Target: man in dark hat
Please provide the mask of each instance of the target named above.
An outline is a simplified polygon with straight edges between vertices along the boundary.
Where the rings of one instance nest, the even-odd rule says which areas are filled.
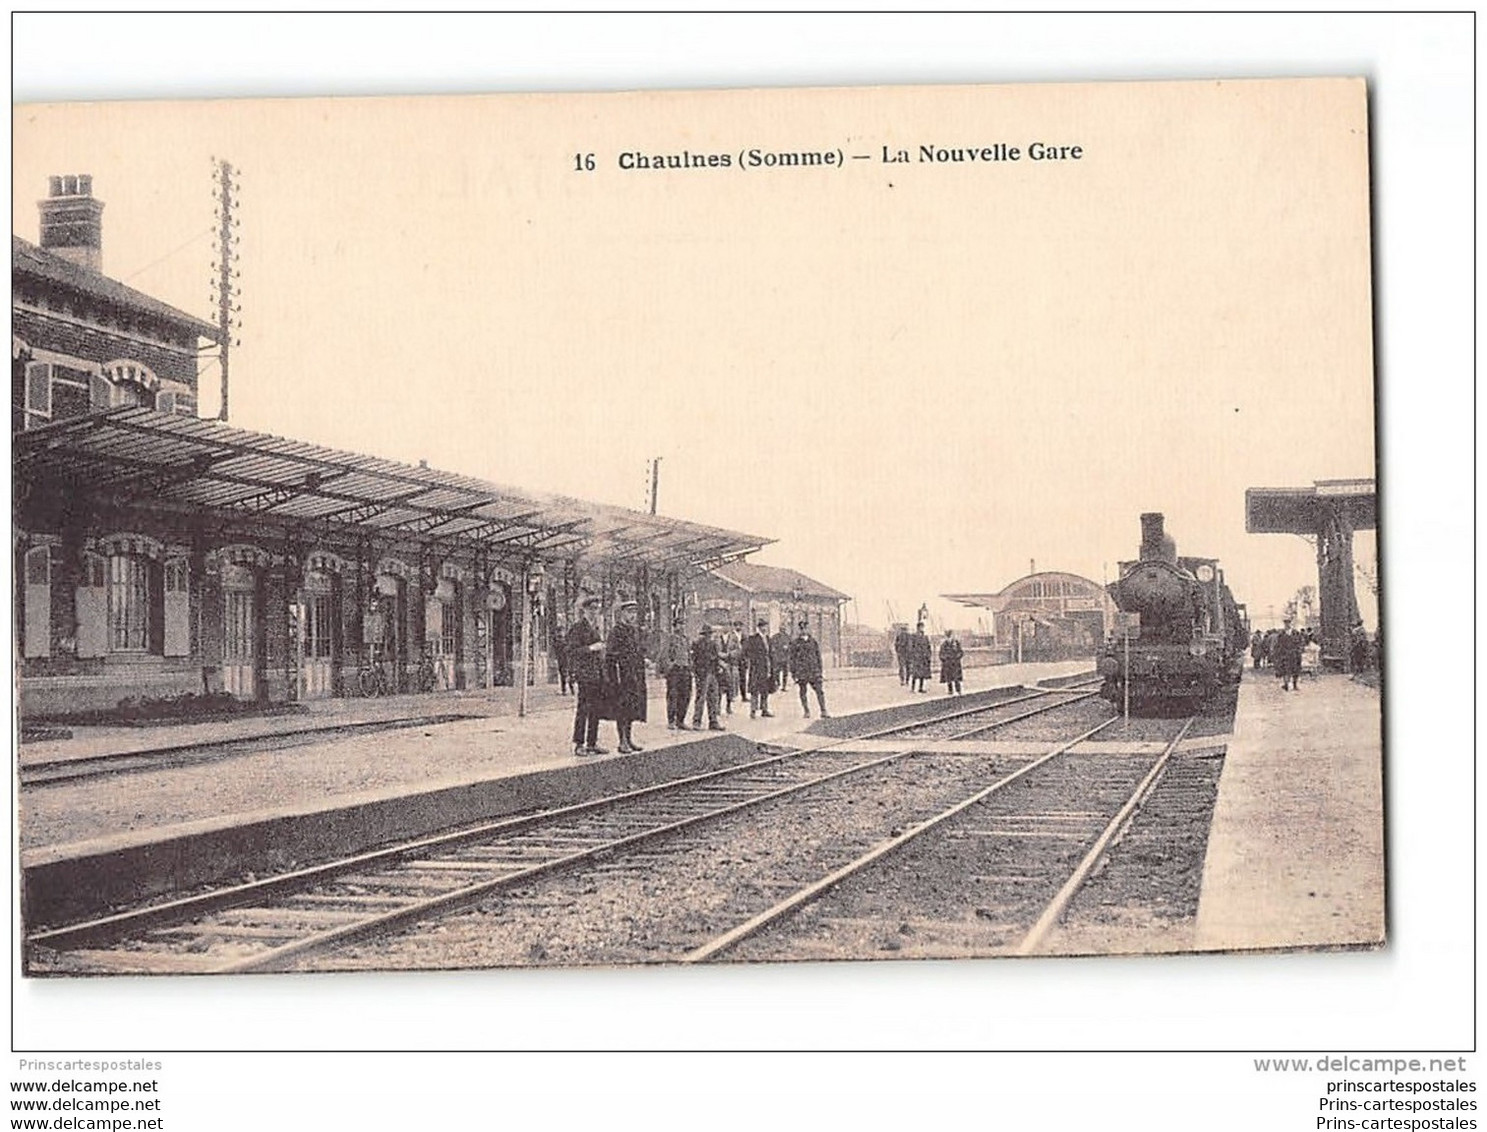
[[[625,754],[644,750],[634,741],[632,730],[634,722],[645,722],[647,715],[647,700],[644,650],[637,624],[638,602],[623,599],[616,608],[616,623],[611,629],[605,649],[611,688],[611,708],[617,727],[619,752]]]
[[[692,693],[693,678],[689,645],[684,635],[684,617],[678,616],[673,619],[672,630],[663,636],[656,657],[657,672],[666,680],[668,729],[689,729],[686,716]]]
[[[797,683],[801,703],[805,717],[809,718],[811,714],[807,696],[807,687],[814,688],[821,718],[830,718],[824,701],[822,660],[818,642],[810,635],[808,622],[802,619],[798,624],[798,635],[791,643],[789,657],[790,672]]]
[[[713,631],[711,625],[703,624],[691,646],[690,653],[695,689],[692,728],[700,728],[704,703],[706,704],[709,721],[708,730],[724,730],[718,719],[719,705],[719,672],[721,663],[717,644],[713,638]]]
[[[577,701],[573,733],[574,754],[580,756],[608,753],[597,745],[598,727],[603,707],[604,644],[597,623],[600,599],[591,595],[580,599],[578,606],[579,616],[569,631],[565,642],[571,678],[577,689]]]
[[[770,643],[767,618],[759,618],[755,630],[744,642],[743,651],[751,706],[750,711],[751,719],[759,716],[772,717],[773,713],[769,710],[768,697],[773,688],[774,676],[771,665]]]

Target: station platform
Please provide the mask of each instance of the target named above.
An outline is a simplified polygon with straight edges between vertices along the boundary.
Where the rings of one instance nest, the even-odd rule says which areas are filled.
[[[334,850],[345,850],[589,796],[596,790],[620,790],[755,757],[761,745],[786,742],[816,721],[803,715],[795,686],[770,698],[774,717],[750,719],[747,701],[736,701],[720,732],[667,729],[663,681],[650,678],[647,722],[633,728],[645,754],[616,755],[614,724],[601,724],[600,742],[611,754],[574,757],[570,740],[574,700],[553,686],[529,687],[527,715],[517,714],[517,688],[315,702],[302,713],[173,726],[77,728],[72,738],[22,744],[17,751],[21,769],[111,755],[142,756],[194,747],[191,759],[172,765],[59,783],[22,786],[19,797],[21,862],[34,908],[44,895],[87,890],[99,901],[134,890],[147,879],[163,892],[207,881],[216,861],[261,859],[263,868],[284,868]],[[894,671],[834,669],[825,676],[826,703],[834,718],[945,698],[942,685],[919,695],[900,685]],[[966,694],[1091,671],[1089,660],[967,669]]]
[[[1382,777],[1382,724],[1380,691],[1339,674],[1303,677],[1298,691],[1283,691],[1271,670],[1246,670],[1240,688],[1233,737],[1228,746],[1209,838],[1195,929],[1195,949],[1224,951],[1379,946],[1385,941],[1385,876]]]

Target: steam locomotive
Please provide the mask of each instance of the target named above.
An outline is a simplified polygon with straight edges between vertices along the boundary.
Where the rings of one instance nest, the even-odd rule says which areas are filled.
[[[1138,561],[1120,563],[1120,578],[1106,588],[1118,609],[1128,617],[1128,628],[1108,642],[1096,665],[1104,680],[1100,694],[1120,708],[1128,692],[1131,713],[1145,715],[1185,714],[1215,707],[1219,693],[1239,682],[1249,629],[1241,607],[1236,604],[1215,559],[1177,556],[1175,542],[1164,530],[1164,516],[1158,512],[1141,515],[1142,538]]]

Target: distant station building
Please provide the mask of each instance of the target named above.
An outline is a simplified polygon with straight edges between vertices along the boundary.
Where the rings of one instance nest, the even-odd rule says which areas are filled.
[[[1291,533],[1315,538],[1318,574],[1319,616],[1323,661],[1334,667],[1350,667],[1354,629],[1360,622],[1354,577],[1353,532],[1377,529],[1376,482],[1371,479],[1316,480],[1311,487],[1279,488],[1251,488],[1246,491],[1246,530],[1250,533]]]
[[[800,621],[807,621],[828,665],[843,664],[841,607],[850,596],[792,569],[736,561],[718,567],[694,578],[687,591],[684,607],[688,635],[694,634],[702,624],[722,625],[740,621],[750,632],[759,617],[768,618],[771,634],[783,625],[793,636]]]
[[[580,593],[600,596],[607,617],[620,596],[638,599],[648,627],[668,608],[681,608],[694,575],[755,551],[768,539],[289,440],[195,417],[199,353],[217,339],[217,328],[102,274],[101,211],[88,176],[52,177],[50,195],[41,202],[41,245],[13,237],[13,460],[16,641],[22,714],[34,716],[113,708],[122,701],[227,691],[239,699],[276,701],[358,694],[359,674],[376,665],[392,691],[485,687],[512,682],[520,670],[521,641],[529,640],[535,672],[545,671],[547,644],[567,620]]]
[[[1016,580],[997,593],[942,594],[943,599],[991,612],[996,663],[1052,660],[1093,656],[1115,624],[1117,609],[1102,585],[1084,577],[1065,572],[1049,571],[1032,573]]]

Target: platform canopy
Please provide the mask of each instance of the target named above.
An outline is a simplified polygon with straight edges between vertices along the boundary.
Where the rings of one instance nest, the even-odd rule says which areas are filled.
[[[1312,487],[1278,488],[1251,488],[1246,490],[1246,529],[1248,533],[1282,533],[1315,534],[1335,517],[1343,520],[1349,530],[1373,530],[1377,524],[1376,483],[1371,479],[1317,480]]]
[[[352,528],[377,536],[431,540],[547,559],[574,558],[632,562],[661,568],[714,566],[751,552],[772,541],[748,534],[572,498],[494,484],[468,476],[303,443],[183,415],[142,408],[125,408],[68,419],[13,435],[13,463],[18,495],[53,499],[81,494],[221,511],[244,517],[295,525]]]

